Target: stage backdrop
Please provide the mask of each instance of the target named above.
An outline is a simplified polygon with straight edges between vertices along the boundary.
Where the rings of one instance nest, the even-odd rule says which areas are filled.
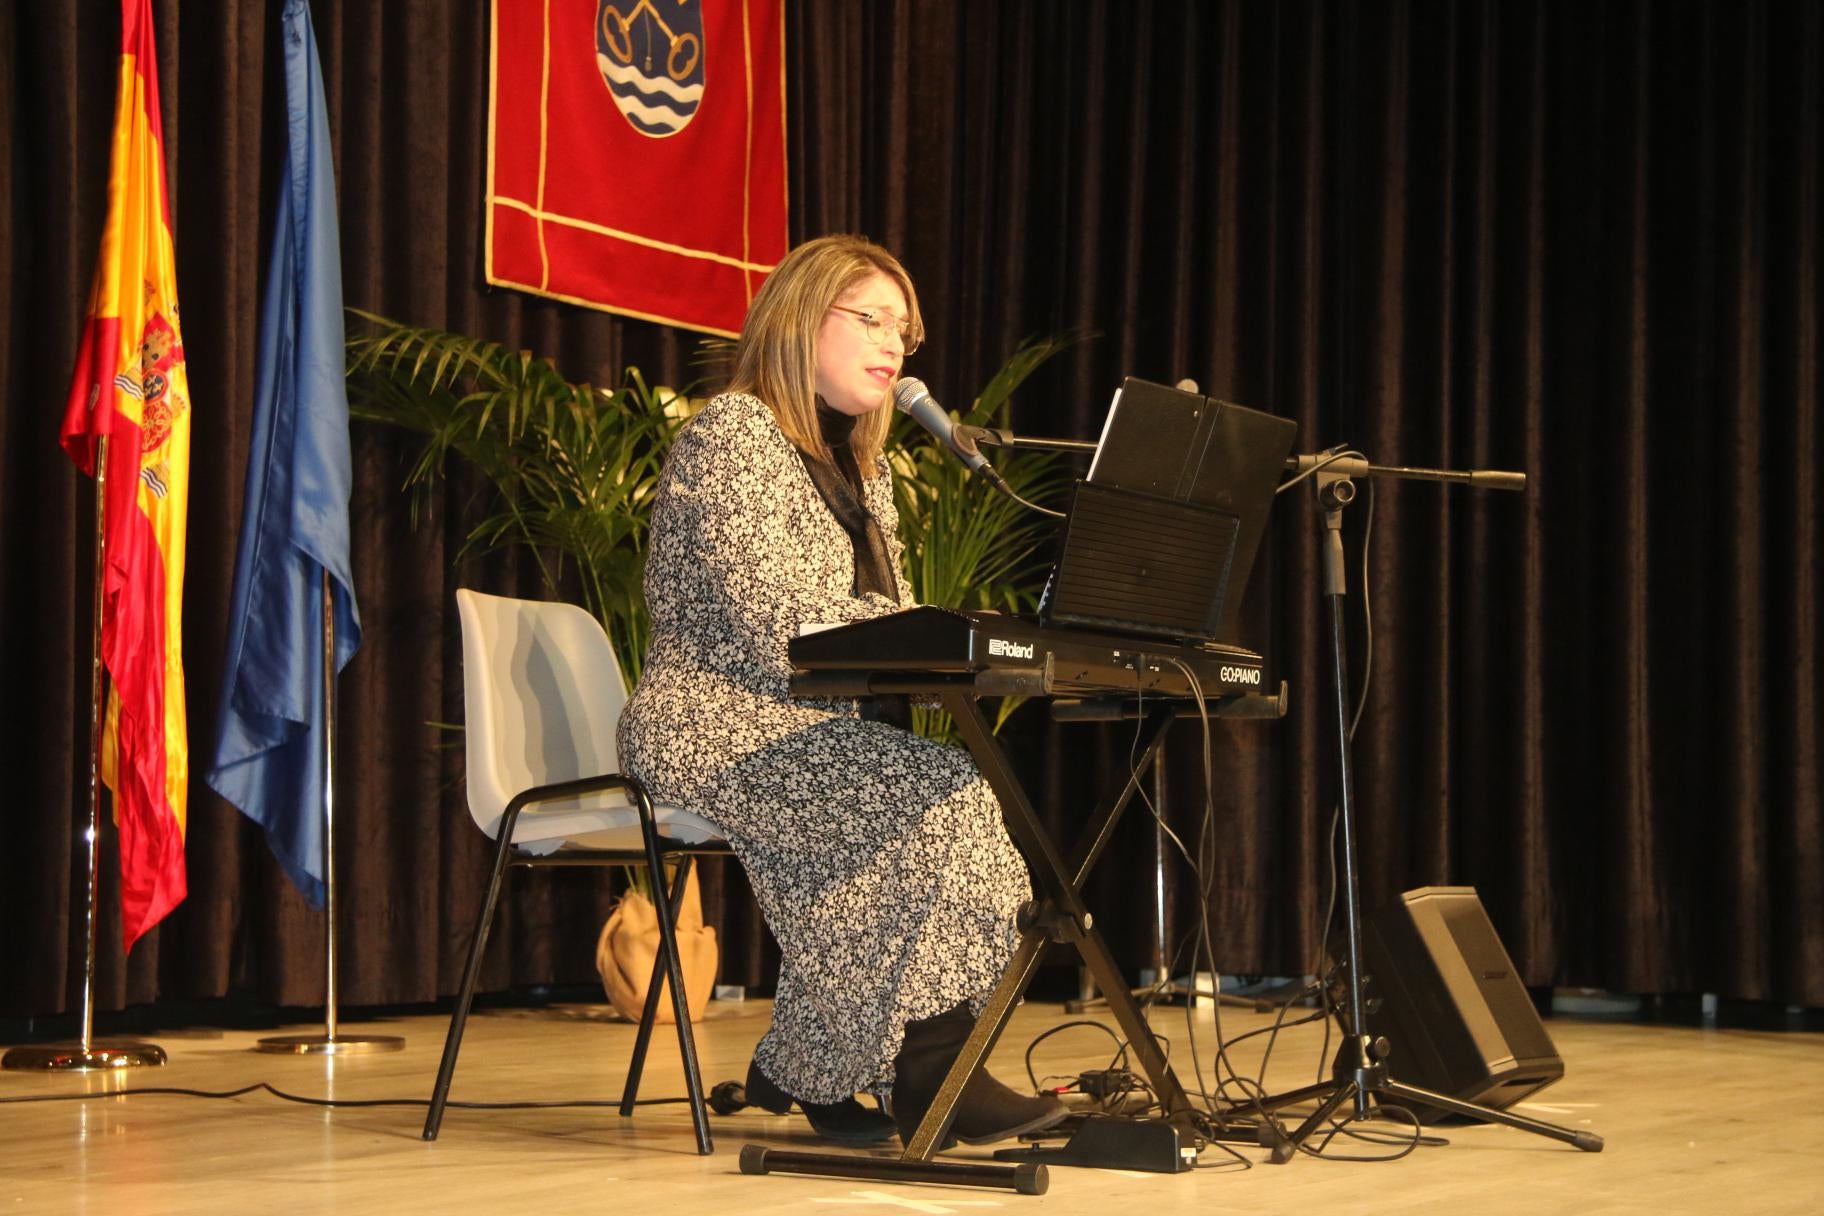
[[[1369,555],[1374,676],[1357,737],[1365,888],[1376,899],[1428,882],[1475,884],[1527,980],[1824,1004],[1824,812],[1821,795],[1819,328],[1824,19],[1815,5],[1627,3],[788,3],[785,22],[791,236],[862,230],[901,252],[918,282],[933,336],[909,367],[953,403],[967,397],[1025,334],[1096,330],[1018,395],[1017,429],[1091,436],[1121,375],[1197,379],[1209,392],[1297,419],[1306,449],[1348,440],[1384,463],[1518,467],[1532,478],[1524,497],[1378,482]],[[70,1010],[79,980],[75,819],[84,787],[91,491],[56,454],[57,425],[103,213],[116,15],[105,5],[24,5],[0,16],[0,392],[0,683],[19,723],[0,742],[6,848],[0,862],[0,1013]],[[536,571],[513,556],[453,561],[478,507],[462,475],[415,527],[400,491],[411,441],[365,425],[356,429],[353,549],[365,644],[342,679],[337,802],[345,1002],[421,1002],[452,993],[486,871],[486,847],[462,804],[460,755],[429,724],[461,714],[455,586],[538,595]],[[657,382],[692,377],[693,334],[483,286],[489,33],[486,5],[315,2],[339,181],[348,303],[529,348],[598,383],[635,363]],[[187,357],[208,428],[195,439],[185,618],[191,729],[212,722],[249,433],[260,278],[282,143],[276,0],[155,2]],[[1329,793],[1315,510],[1299,493],[1283,498],[1250,587],[1248,638],[1294,688],[1285,722],[1225,724],[1214,741],[1213,903],[1218,960],[1237,972],[1302,973],[1319,945]],[[102,1007],[243,992],[290,1005],[322,1000],[322,932],[247,820],[200,789],[190,809],[188,898],[123,961],[108,944],[99,984]],[[483,974],[487,988],[587,982],[611,886],[586,875],[518,880]],[[1054,816],[1070,791],[1121,772],[1126,736],[1022,715],[1008,728]],[[1136,819],[1098,871],[1091,904],[1131,966],[1146,960],[1151,838]],[[762,983],[771,963],[737,875],[709,881],[728,982]],[[1174,826],[1194,834],[1204,779],[1195,731],[1174,735],[1165,789]],[[1369,656],[1359,574],[1367,506],[1351,508],[1351,645],[1358,685]],[[1171,918],[1182,932],[1193,907],[1185,868],[1172,865]]]

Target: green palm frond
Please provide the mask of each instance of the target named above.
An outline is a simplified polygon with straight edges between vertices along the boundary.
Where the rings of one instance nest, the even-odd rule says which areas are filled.
[[[535,557],[546,585],[555,591],[567,569],[574,568],[587,606],[608,632],[630,681],[637,679],[647,631],[639,578],[652,505],[665,453],[691,408],[687,396],[649,383],[632,367],[613,391],[567,381],[553,364],[528,352],[440,330],[410,326],[350,309],[370,327],[348,339],[351,415],[416,431],[427,440],[406,474],[416,520],[453,453],[485,475],[495,493],[494,509],[468,531],[461,556],[524,544]]]
[[[996,422],[1005,422],[1009,399],[1022,383],[1046,361],[1071,346],[1095,336],[1093,332],[1084,330],[1025,340],[991,378],[978,395],[962,421],[972,425],[986,426]]]
[[[892,460],[896,474],[894,488],[908,581],[916,602],[962,608],[1019,612],[1035,610],[1049,564],[1057,523],[1006,497],[973,476],[945,447],[907,418],[896,418]],[[990,380],[959,421],[976,426],[1004,425],[1012,393],[1044,362],[1078,339],[1064,336],[1029,340],[1022,344]],[[1010,450],[997,454],[994,465],[1014,492],[1030,502],[1058,507],[1072,481],[1069,465],[1055,453]],[[914,728],[926,736],[955,739],[954,726],[942,711],[914,707]],[[1004,698],[993,723],[998,731],[1022,699]]]
[[[606,629],[631,683],[637,679],[649,634],[641,577],[653,503],[668,447],[697,404],[685,393],[649,384],[636,367],[612,391],[566,380],[550,361],[492,342],[350,310],[364,325],[347,340],[351,415],[413,431],[425,438],[406,475],[415,523],[442,482],[452,454],[485,476],[495,498],[466,536],[461,556],[526,545],[552,593],[573,573],[587,606]],[[908,580],[917,602],[1022,612],[1035,606],[1046,567],[1053,525],[979,483],[927,434],[900,418],[891,455]],[[962,420],[978,426],[1003,422],[1009,397],[1033,370],[1076,338],[1029,340],[990,380]],[[1025,452],[1003,454],[996,466],[1018,494],[1034,502],[1055,503],[1068,485],[1067,470],[1055,455]],[[945,715],[916,711],[921,733],[954,737]],[[726,364],[727,342],[704,342],[699,364]],[[1018,702],[1002,702],[997,728]]]

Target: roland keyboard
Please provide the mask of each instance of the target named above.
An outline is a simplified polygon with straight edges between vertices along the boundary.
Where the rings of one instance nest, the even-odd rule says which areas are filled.
[[[1180,642],[1040,624],[1032,619],[985,611],[960,611],[924,606],[881,617],[809,633],[790,641],[788,653],[793,666],[792,691],[800,696],[862,696],[885,693],[937,693],[961,688],[982,695],[1084,696],[1138,694],[1186,697],[1192,693],[1187,667],[1207,698],[1266,696],[1274,700],[1280,689],[1268,689],[1261,655],[1243,648],[1207,643]]]

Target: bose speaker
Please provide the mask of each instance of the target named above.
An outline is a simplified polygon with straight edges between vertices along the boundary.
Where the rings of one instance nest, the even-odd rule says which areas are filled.
[[[1405,892],[1397,903],[1369,917],[1362,945],[1370,992],[1381,999],[1379,1011],[1368,1020],[1373,1032],[1390,1038],[1392,1051],[1386,1062],[1391,1078],[1419,1088],[1499,1110],[1561,1078],[1564,1066],[1475,891],[1472,887],[1426,887]],[[1413,1112],[1428,1122],[1445,1114],[1434,1107]]]

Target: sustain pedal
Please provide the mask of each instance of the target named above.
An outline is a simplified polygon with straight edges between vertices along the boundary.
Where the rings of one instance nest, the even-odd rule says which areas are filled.
[[[1026,1162],[1105,1169],[1122,1169],[1168,1173],[1187,1172],[1195,1166],[1199,1148],[1182,1140],[1180,1128],[1170,1122],[1102,1116],[1086,1118],[1064,1145],[999,1149],[993,1154],[997,1160]]]

